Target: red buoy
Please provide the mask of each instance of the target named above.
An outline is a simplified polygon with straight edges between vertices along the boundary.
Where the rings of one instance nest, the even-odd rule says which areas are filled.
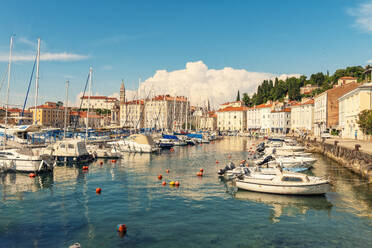
[[[100,161],[100,165],[103,165],[103,163],[104,162]]]
[[[162,179],[162,175],[160,175],[162,174],[158,175],[158,179],[161,180]]]
[[[200,172],[204,172],[204,170],[202,169],[200,169]]]
[[[220,161],[216,160],[216,164],[220,163],[218,162]]]
[[[203,173],[202,172],[198,172],[197,175],[198,176],[203,176]]]
[[[173,152],[174,150],[174,148],[170,148],[170,151]]]
[[[127,228],[125,224],[118,224],[117,227],[117,231],[120,232],[126,232],[127,230]]]
[[[112,163],[116,163],[116,160],[112,159],[114,160],[111,160]]]
[[[87,166],[83,166],[82,169],[85,170],[89,170],[89,167]]]
[[[177,180],[175,183],[176,188],[177,187],[181,186],[180,185],[180,184]]]
[[[166,184],[165,180],[164,182],[163,180],[162,185],[165,186]]]
[[[169,173],[171,171],[168,169],[167,168],[166,173]]]
[[[31,178],[33,178],[37,175],[34,173],[30,173],[29,176]]]
[[[99,194],[101,193],[101,188],[96,188],[96,193]]]

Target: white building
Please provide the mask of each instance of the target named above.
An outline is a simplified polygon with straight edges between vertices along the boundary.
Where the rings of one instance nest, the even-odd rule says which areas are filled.
[[[115,108],[119,103],[118,99],[116,98],[109,97],[103,96],[90,96],[89,105],[91,110],[92,109],[102,109],[111,110]],[[80,98],[81,99],[83,99],[82,104],[82,108],[84,109],[88,109],[88,100],[89,96],[85,96]]]
[[[295,131],[308,132],[313,132],[314,110],[314,101],[315,100],[311,99],[310,100],[306,100],[302,102],[295,104],[294,103],[291,107],[291,130]]]
[[[126,102],[120,106],[120,126],[128,128],[140,129],[144,127],[144,101],[142,100],[132,100],[134,101],[130,101]]]
[[[325,131],[327,128],[327,91],[317,95],[314,99],[314,133],[316,136],[320,136],[321,132]]]
[[[213,111],[212,111],[207,114],[207,115],[200,118],[200,129],[205,130],[213,131],[217,129],[217,114]]]
[[[343,138],[355,139],[364,140],[368,138],[366,135],[364,135],[357,122],[359,113],[364,110],[368,110],[372,109],[372,82],[360,86],[353,90],[345,94],[338,99],[339,103],[339,124],[342,129],[341,134]]]
[[[243,102],[239,101],[235,101],[237,102],[233,102],[222,104],[220,109],[217,112],[217,129],[221,131],[245,131],[247,126],[247,107],[244,106]]]
[[[186,97],[180,96],[173,97],[169,95],[161,95],[145,101],[144,116],[144,127],[147,128],[163,129],[172,130],[177,130],[184,129],[186,121],[190,122],[189,115],[190,114],[189,107],[190,105],[188,100]]]
[[[270,133],[271,127],[271,122],[270,118],[271,110],[273,105],[271,103],[267,103],[265,104],[261,104],[247,109],[247,128],[250,132],[254,132],[254,131],[263,133],[267,134]]]
[[[289,108],[283,108],[285,109],[276,110],[272,110],[271,113],[270,117],[271,123],[271,129],[272,133],[276,133],[285,134],[289,132],[291,125],[291,109]]]

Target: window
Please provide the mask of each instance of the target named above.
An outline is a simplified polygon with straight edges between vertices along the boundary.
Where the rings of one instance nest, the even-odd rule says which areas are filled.
[[[282,181],[295,182],[302,182],[303,180],[302,178],[296,177],[290,177],[286,176],[282,178]]]

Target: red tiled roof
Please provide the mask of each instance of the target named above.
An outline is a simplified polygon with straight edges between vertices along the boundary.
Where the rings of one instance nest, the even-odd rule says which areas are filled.
[[[226,107],[219,110],[216,112],[221,112],[236,111],[243,111],[248,109],[247,107],[243,106],[241,107]]]
[[[139,104],[143,105],[144,104],[144,100],[135,100],[126,102],[124,103],[128,105],[131,104]]]
[[[291,109],[289,108],[284,108],[286,109],[278,110],[272,110],[271,113],[287,112],[291,112]]]
[[[353,80],[357,80],[357,78],[348,76],[345,76],[338,79],[346,79]]]
[[[267,108],[272,107],[272,104],[262,104],[255,106],[255,108]]]

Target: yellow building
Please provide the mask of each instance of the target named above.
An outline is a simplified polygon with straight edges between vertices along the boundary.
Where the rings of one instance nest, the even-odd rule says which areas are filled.
[[[33,120],[34,124],[37,124],[42,126],[53,127],[62,127],[64,126],[65,114],[65,108],[61,106],[57,106],[57,104],[53,102],[47,102],[43,105],[40,105],[36,107],[36,115],[35,112],[35,107],[32,107],[28,110],[32,112]],[[68,108],[67,117],[67,123],[69,123],[69,115],[70,110]]]
[[[351,91],[342,96],[338,99],[339,103],[339,126],[342,131],[342,138],[346,138],[362,140],[368,139],[359,128],[358,122],[358,115],[361,111],[366,110],[372,109],[372,82],[362,85]]]

